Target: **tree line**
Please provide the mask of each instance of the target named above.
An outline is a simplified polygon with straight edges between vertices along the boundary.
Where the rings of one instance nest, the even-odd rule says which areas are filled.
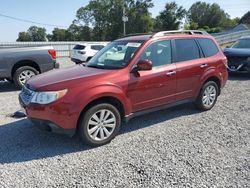
[[[84,7],[79,8],[76,14],[76,18],[67,29],[54,28],[51,34],[47,34],[45,28],[35,26],[31,26],[26,32],[20,32],[17,41],[96,41],[110,41],[122,36],[123,36],[123,23],[122,19],[124,9],[126,15],[128,18],[128,22],[126,22],[126,33],[146,33],[167,30],[175,30],[181,27],[185,29],[195,29],[204,30],[210,33],[220,32],[231,28],[241,23],[250,24],[250,11],[245,14],[242,18],[238,18],[230,19],[230,16],[216,3],[208,3],[199,1],[191,5],[191,6],[187,11],[184,7],[180,6],[175,2],[166,3],[164,8],[154,19],[149,11],[154,5],[152,0],[90,0],[89,4]]]

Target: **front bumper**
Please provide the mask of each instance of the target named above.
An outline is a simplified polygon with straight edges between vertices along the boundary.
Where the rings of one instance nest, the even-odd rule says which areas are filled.
[[[228,68],[229,72],[250,72],[250,62],[246,60],[248,59],[245,57],[228,57]]]
[[[32,104],[32,103],[28,104],[24,102],[20,93],[19,98],[19,100],[20,106],[24,109],[29,120],[37,127],[41,129],[46,131],[60,134],[64,134],[69,136],[73,136],[75,133],[77,125],[77,116],[69,112],[69,106],[64,104],[65,103],[56,102],[51,104],[45,105]]]
[[[66,135],[72,137],[75,133],[75,129],[64,129],[52,122],[51,121],[38,119],[33,118],[29,118],[29,119],[32,123],[35,126],[41,130],[54,133]]]

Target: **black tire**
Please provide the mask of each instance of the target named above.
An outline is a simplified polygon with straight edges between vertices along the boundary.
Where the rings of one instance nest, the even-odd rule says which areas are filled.
[[[209,81],[205,83],[200,91],[200,92],[195,102],[196,107],[200,110],[205,111],[212,109],[213,107],[216,103],[219,92],[218,84],[213,81]],[[216,94],[215,93],[215,98],[212,103],[211,105],[207,106],[204,104],[203,99],[204,94],[207,88],[210,87],[210,86],[215,88]]]
[[[34,73],[34,75],[36,75],[40,73],[34,68],[30,66],[23,66],[19,68],[15,71],[13,78],[13,80],[17,88],[20,89],[22,88],[23,84],[20,80],[19,78],[21,74],[25,71],[30,71]]]
[[[87,144],[91,146],[100,146],[109,143],[112,139],[116,138],[115,137],[119,132],[121,125],[121,116],[117,108],[114,106],[110,104],[106,103],[100,103],[102,104],[98,104],[88,109],[82,116],[79,122],[78,129],[78,134],[81,140],[85,142]],[[89,127],[88,123],[94,114],[99,112],[101,110],[108,110],[112,112],[116,119],[115,127],[114,127],[113,131],[110,135],[110,136],[103,140],[98,140],[98,141],[90,137],[92,136],[88,133]],[[101,132],[99,131],[97,130],[97,132]]]

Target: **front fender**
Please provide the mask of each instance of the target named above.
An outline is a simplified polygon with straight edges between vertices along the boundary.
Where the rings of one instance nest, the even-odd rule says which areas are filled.
[[[74,91],[72,92],[77,94],[75,95],[70,95],[75,98],[74,101],[77,101],[72,104],[71,105],[71,114],[74,114],[79,117],[82,111],[87,105],[95,100],[96,100],[103,97],[113,97],[120,101],[123,106],[125,113],[125,115],[129,114],[131,111],[131,106],[132,106],[129,100],[126,96],[125,93],[121,87],[111,84],[104,84],[106,85],[101,85],[93,87],[88,89],[83,92],[82,90]]]

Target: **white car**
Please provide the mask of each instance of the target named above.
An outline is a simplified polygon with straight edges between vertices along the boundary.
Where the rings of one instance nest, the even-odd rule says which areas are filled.
[[[103,42],[99,42],[101,43],[83,43],[75,45],[71,52],[71,60],[77,64],[78,64],[89,61],[94,55],[108,44],[109,43]]]

